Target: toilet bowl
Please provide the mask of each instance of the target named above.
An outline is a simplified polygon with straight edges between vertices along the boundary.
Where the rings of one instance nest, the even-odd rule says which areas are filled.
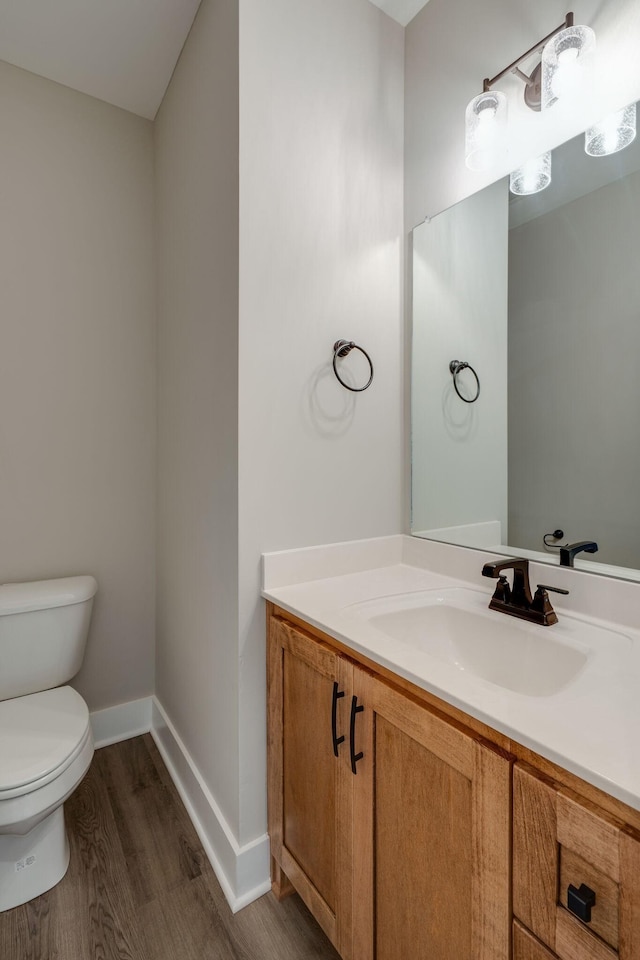
[[[52,686],[69,680],[78,670],[84,653],[93,597],[98,587],[92,577],[80,577],[26,584],[0,585],[0,911],[11,909],[47,891],[62,879],[69,864],[69,848],[64,825],[63,805],[87,772],[94,752],[88,708],[81,696],[68,685]]]

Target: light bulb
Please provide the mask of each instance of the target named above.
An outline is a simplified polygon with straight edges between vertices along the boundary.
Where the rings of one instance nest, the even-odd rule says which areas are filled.
[[[548,108],[561,99],[566,100],[574,97],[580,92],[584,79],[592,64],[595,51],[595,34],[589,27],[577,25],[563,30],[550,39],[544,48],[542,56],[542,109]]]
[[[579,83],[580,73],[580,68],[578,62],[578,50],[574,47],[570,47],[560,52],[558,56],[558,66],[551,80],[551,89],[556,99],[560,99],[564,95],[570,94],[576,87]]]

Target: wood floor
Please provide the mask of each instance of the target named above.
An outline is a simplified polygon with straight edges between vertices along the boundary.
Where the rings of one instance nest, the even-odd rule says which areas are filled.
[[[338,955],[296,895],[278,904],[271,892],[233,916],[187,814],[149,734],[96,751],[90,772],[65,806],[71,851],[69,871],[61,883],[31,903],[0,914],[0,960],[259,960],[337,960]]]

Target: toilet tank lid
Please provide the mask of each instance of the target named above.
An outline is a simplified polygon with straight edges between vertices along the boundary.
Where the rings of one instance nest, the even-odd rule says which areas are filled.
[[[97,583],[93,576],[78,576],[46,580],[0,584],[0,616],[27,612],[80,603],[91,599],[97,591]]]

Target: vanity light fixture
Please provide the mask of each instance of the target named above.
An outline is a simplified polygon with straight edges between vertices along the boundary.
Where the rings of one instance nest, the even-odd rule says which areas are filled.
[[[531,110],[540,111],[542,106],[550,106],[559,99],[572,93],[580,81],[595,48],[595,35],[589,27],[575,26],[573,12],[568,12],[563,23],[493,77],[484,79],[482,93],[471,100],[467,106],[465,116],[465,161],[468,168],[477,171],[488,170],[507,154],[507,98],[503,93],[492,90],[493,86],[511,72],[524,82],[524,102]],[[530,74],[524,73],[520,66],[533,55],[541,53],[541,59]]]
[[[588,155],[598,157],[610,155],[618,152],[631,144],[636,139],[636,106],[635,102],[612,114],[599,123],[588,129],[585,134],[585,151]]]

